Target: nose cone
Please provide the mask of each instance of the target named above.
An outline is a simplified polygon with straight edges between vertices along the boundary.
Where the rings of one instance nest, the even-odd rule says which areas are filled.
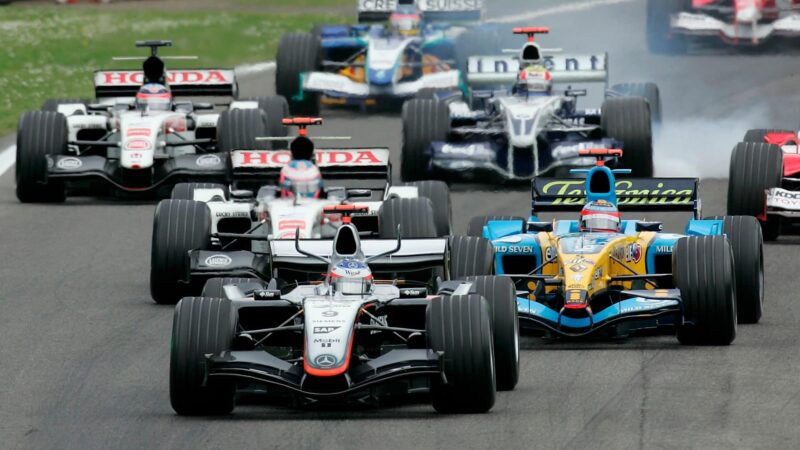
[[[384,86],[391,85],[393,80],[393,70],[387,69],[368,69],[368,80],[370,84],[378,86]]]
[[[760,11],[755,5],[753,6],[746,7],[737,11],[736,16],[736,21],[742,23],[754,23],[760,20],[762,16]]]

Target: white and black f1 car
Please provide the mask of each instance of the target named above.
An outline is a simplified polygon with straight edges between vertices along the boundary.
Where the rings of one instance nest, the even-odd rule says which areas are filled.
[[[256,385],[265,386],[267,395],[290,397],[297,403],[368,402],[389,396],[429,392],[435,410],[445,413],[483,413],[494,405],[496,390],[514,390],[519,374],[519,338],[513,282],[507,278],[489,276],[461,277],[491,270],[491,245],[481,238],[463,238],[461,247],[446,239],[409,239],[360,241],[358,230],[351,224],[341,226],[333,241],[271,241],[273,265],[286,265],[327,275],[322,282],[282,287],[278,280],[244,279],[210,279],[201,297],[186,297],[178,303],[174,315],[170,369],[170,399],[174,410],[181,415],[227,414],[233,410],[236,391]],[[418,283],[396,281],[397,274],[411,270],[444,273],[453,281]],[[465,253],[479,248],[486,253]]]
[[[172,199],[162,201],[156,209],[152,244],[151,293],[157,303],[174,303],[184,296],[198,294],[205,280],[211,276],[239,276],[254,275],[268,279],[272,276],[267,240],[292,238],[297,232],[303,238],[330,238],[344,221],[354,223],[365,237],[394,238],[397,225],[401,225],[405,238],[432,238],[449,236],[451,232],[451,204],[448,186],[440,181],[422,181],[399,186],[392,186],[388,149],[361,148],[315,149],[311,140],[302,132],[291,143],[291,150],[237,150],[232,153],[233,189],[224,184],[208,183],[180,183],[173,190]],[[314,160],[321,173],[325,187],[320,198],[281,197],[278,185],[280,170],[295,159]],[[296,118],[285,121],[290,125],[304,126],[322,123],[321,119]],[[175,226],[188,231],[182,234],[174,234]]]
[[[577,98],[586,94],[585,90],[568,89],[557,93],[550,90],[550,84],[608,82],[607,54],[569,56],[545,53],[532,39],[535,34],[548,32],[548,28],[517,28],[514,33],[530,35],[518,57],[500,56],[470,57],[467,79],[471,87],[471,95],[465,99],[460,92],[422,92],[417,98],[406,103],[403,110],[403,139],[401,174],[404,180],[424,178],[467,179],[490,179],[504,181],[527,180],[535,176],[566,172],[572,167],[591,166],[594,160],[578,156],[578,150],[606,146],[625,146],[626,164],[636,176],[647,177],[653,175],[652,125],[660,119],[660,101],[658,87],[652,83],[632,83],[615,85],[606,91],[606,99],[600,109],[578,109]],[[526,68],[539,67],[547,87],[536,92],[518,90],[516,86]]]
[[[64,201],[67,190],[96,194],[111,191],[140,196],[163,195],[177,181],[225,181],[229,179],[229,151],[239,148],[268,148],[269,144],[256,141],[257,136],[285,136],[286,131],[280,121],[288,112],[287,102],[282,97],[264,97],[248,101],[235,101],[229,104],[230,109],[221,113],[198,114],[198,111],[213,109],[213,105],[169,98],[170,106],[159,110],[141,108],[136,105],[137,92],[144,83],[157,83],[168,87],[170,96],[185,97],[216,96],[236,96],[236,82],[233,70],[209,69],[166,71],[162,57],[157,56],[157,48],[172,45],[169,41],[137,42],[138,47],[151,47],[151,55],[143,62],[143,71],[97,71],[93,77],[98,104],[88,104],[79,100],[48,100],[40,111],[24,113],[19,121],[16,168],[18,197],[22,202]]]

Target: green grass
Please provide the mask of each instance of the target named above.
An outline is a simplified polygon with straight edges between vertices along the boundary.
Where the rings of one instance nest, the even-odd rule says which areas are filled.
[[[135,68],[137,63],[111,61],[112,56],[143,55],[145,50],[134,48],[134,41],[144,39],[172,39],[173,48],[164,50],[165,55],[198,55],[200,60],[184,62],[167,62],[170,67],[232,67],[239,64],[273,60],[280,35],[288,31],[309,30],[314,23],[347,21],[348,17],[330,15],[247,13],[216,11],[211,12],[106,10],[74,9],[47,6],[34,8],[4,7],[0,19],[0,47],[5,55],[0,59],[0,136],[14,131],[21,111],[38,109],[45,99],[71,97],[91,98],[93,93],[92,74],[95,69]],[[305,4],[321,4],[324,0],[298,0]]]

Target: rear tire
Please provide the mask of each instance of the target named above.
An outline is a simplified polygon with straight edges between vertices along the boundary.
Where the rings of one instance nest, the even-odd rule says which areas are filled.
[[[265,133],[264,137],[284,137],[289,135],[288,129],[282,122],[284,118],[290,117],[288,101],[282,96],[263,96],[261,97],[255,97],[247,100],[257,102],[260,110],[264,113]],[[267,141],[267,147],[276,150],[280,150],[288,148],[288,139],[285,141]]]
[[[205,203],[187,200],[163,200],[157,206],[154,218],[151,258],[150,289],[152,297],[157,304],[175,304],[181,297],[199,294],[200,287],[186,281],[190,268],[189,251],[194,250],[204,250],[210,248],[211,216],[209,208]]]
[[[494,275],[494,248],[491,242],[481,237],[463,236],[451,236],[448,243],[450,253],[449,264],[449,269],[450,279],[456,280],[463,279],[471,276]]]
[[[649,82],[642,82],[640,83],[623,83],[612,86],[609,90],[620,96],[627,97],[641,97],[647,100],[650,110],[651,119],[653,125],[657,125],[661,123],[662,111],[659,88],[655,83]]]
[[[322,49],[319,37],[311,33],[290,33],[283,35],[279,43],[276,59],[276,92],[287,99],[292,114],[298,116],[318,116],[320,109],[320,95],[315,93],[302,92],[301,77],[304,73],[320,70],[322,58]]]
[[[494,347],[497,391],[513,391],[519,380],[519,328],[516,298],[516,288],[514,283],[510,278],[495,276],[480,276],[478,277],[469,277],[466,281],[472,281],[476,293],[484,297],[488,303],[490,308]]]
[[[728,239],[733,253],[737,306],[737,316],[739,324],[753,324],[758,323],[762,315],[762,310],[764,295],[763,248],[762,232],[758,221],[753,216],[725,216],[723,230]]]
[[[650,106],[644,98],[638,97],[607,98],[602,104],[601,127],[605,136],[623,142],[624,155],[621,162],[623,166],[632,170],[632,176],[639,177],[653,177],[653,150]]]
[[[688,41],[686,37],[680,34],[672,34],[670,23],[670,16],[686,10],[692,5],[688,0],[647,0],[647,41],[649,50],[654,53],[659,54],[685,54],[688,50]]]
[[[685,324],[679,325],[677,335],[679,341],[686,345],[730,345],[735,338],[737,324],[733,253],[726,237],[718,236],[697,236],[681,238],[676,243],[672,258],[673,272],[676,287],[681,291]]]
[[[170,401],[175,412],[180,415],[228,415],[234,408],[235,387],[232,383],[220,382],[207,378],[205,359],[206,354],[218,354],[231,348],[236,325],[236,315],[230,300],[218,298],[187,297],[181,300],[175,308],[173,323],[170,365]]]
[[[783,173],[783,154],[780,147],[764,143],[745,142],[737,144],[731,155],[727,202],[727,214],[733,216],[747,215],[758,217],[763,216],[766,209],[765,200],[765,191],[771,188],[780,187]],[[767,216],[766,221],[760,221],[764,240],[772,241],[778,238],[780,234],[780,217],[775,216],[771,217]]]
[[[258,283],[264,285],[257,278],[249,277],[245,278],[239,277],[215,277],[207,280],[202,290],[201,297],[212,298],[228,298],[225,294],[224,286],[229,285],[237,285],[249,283]]]
[[[515,216],[499,216],[496,215],[492,216],[477,216],[472,218],[469,222],[467,236],[483,237],[483,230],[489,221],[516,221],[518,220],[523,222],[523,228],[526,221],[523,217]],[[520,230],[521,234],[524,230]]]
[[[173,188],[170,198],[174,200],[194,200],[194,189],[220,189],[224,194],[224,200],[229,200],[230,196],[229,187],[220,183],[208,183],[199,182],[195,183],[178,183]]]
[[[63,182],[48,179],[48,157],[65,154],[67,150],[68,138],[66,117],[61,113],[46,111],[24,112],[18,125],[16,155],[16,193],[19,200],[24,203],[43,202],[63,202],[66,197],[65,188]]]
[[[403,140],[401,154],[401,179],[407,182],[421,180],[428,177],[431,172],[430,162],[431,158],[430,147],[432,142],[445,142],[450,132],[450,118],[449,109],[446,103],[436,100],[421,100],[413,99],[404,104],[402,110]]]
[[[397,224],[401,225],[401,238],[434,238],[438,237],[434,216],[433,203],[427,198],[420,197],[418,198],[392,198],[386,201],[381,205],[378,215],[379,219],[380,237],[384,239],[397,239]]]
[[[449,187],[443,181],[433,181],[428,180],[409,183],[408,185],[417,187],[419,197],[426,198],[431,201],[433,208],[433,214],[434,222],[436,227],[437,237],[444,237],[451,234],[452,224],[452,207]]]
[[[217,129],[217,152],[230,152],[236,150],[265,150],[269,148],[268,142],[255,140],[258,137],[264,137],[268,134],[266,126],[266,119],[265,115],[261,110],[249,109],[235,109],[222,112],[219,117]]]
[[[467,296],[439,297],[432,300],[427,309],[426,326],[429,345],[432,350],[443,353],[443,369],[446,383],[436,379],[431,387],[432,405],[439,413],[483,413],[491,409],[495,402],[496,388],[493,348],[493,340],[489,306],[484,298],[479,295],[465,295]]]

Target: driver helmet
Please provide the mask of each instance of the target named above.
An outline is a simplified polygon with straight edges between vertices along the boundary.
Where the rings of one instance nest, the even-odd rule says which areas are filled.
[[[330,271],[330,281],[334,291],[346,295],[362,295],[371,293],[374,279],[370,269],[367,264],[361,261],[350,259],[344,259],[335,264]]]
[[[621,225],[620,214],[616,206],[609,202],[604,200],[597,200],[588,203],[582,208],[580,219],[580,231],[597,232],[610,232],[615,233],[620,231]]]
[[[544,67],[540,65],[533,65],[522,69],[517,78],[515,86],[515,93],[523,95],[539,94],[546,95],[550,95],[552,88],[552,79],[550,72]]]
[[[139,90],[136,96],[135,105],[137,110],[164,111],[169,111],[172,107],[172,95],[165,85],[156,83],[149,83],[143,85]]]
[[[406,7],[404,8],[398,8],[398,10],[392,13],[389,19],[390,27],[393,32],[399,35],[408,37],[419,36],[421,29],[421,22],[422,20],[420,12],[414,7]]]
[[[322,190],[322,179],[321,174],[317,166],[311,160],[293,160],[281,169],[279,181],[282,198],[290,198],[294,196],[309,198],[319,198]]]

